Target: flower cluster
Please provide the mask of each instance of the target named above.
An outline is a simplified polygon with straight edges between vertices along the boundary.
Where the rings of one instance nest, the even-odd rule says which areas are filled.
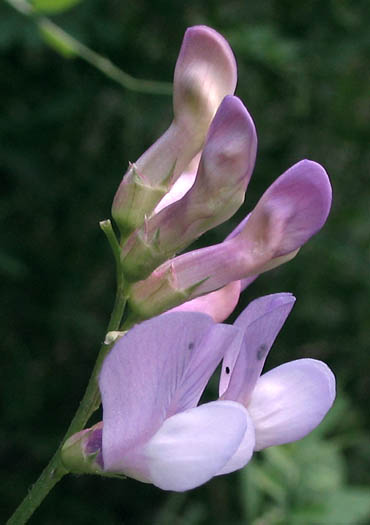
[[[303,244],[324,225],[329,212],[331,203],[331,186],[323,166],[308,160],[300,161],[285,172],[266,191],[254,209],[229,237],[220,244],[173,257],[206,231],[230,218],[243,203],[256,158],[257,140],[254,122],[243,104],[234,94],[237,75],[235,59],[229,46],[222,36],[208,27],[196,26],[186,31],[174,74],[174,119],[168,130],[129,169],[118,188],[111,212],[122,234],[122,265],[126,279],[130,282],[129,303],[133,323],[147,319],[185,303],[184,308],[208,313],[219,321],[225,319],[235,306],[241,290],[259,274],[292,259]],[[206,294],[217,291],[215,295],[207,298]]]
[[[233,95],[237,79],[235,58],[227,42],[215,31],[202,25],[187,29],[175,69],[173,102],[174,118],[168,130],[127,171],[113,201],[112,214],[121,233],[120,262],[125,279],[131,329],[118,340],[104,361],[99,378],[104,421],[71,437],[63,447],[63,460],[70,470],[108,475],[126,475],[167,490],[184,491],[195,487],[215,476],[239,469],[248,463],[254,451],[299,439],[318,425],[332,405],[335,395],[335,378],[324,362],[311,359],[292,361],[261,375],[266,356],[292,308],[296,298],[287,293],[265,296],[252,302],[232,325],[220,324],[233,310],[243,289],[260,274],[293,258],[305,242],[324,225],[331,206],[331,186],[323,166],[305,159],[291,167],[268,188],[255,207],[232,233],[220,244],[176,255],[203,233],[231,217],[243,202],[256,159],[257,141],[253,120],[239,98]],[[197,406],[211,376],[222,361],[218,400]]]

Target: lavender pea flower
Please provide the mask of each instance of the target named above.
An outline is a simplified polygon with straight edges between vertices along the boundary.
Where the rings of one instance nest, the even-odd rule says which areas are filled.
[[[103,429],[101,442],[101,428],[87,436],[91,436],[91,447],[84,443],[84,450],[95,448],[95,472],[100,468],[103,474],[126,475],[166,490],[183,491],[199,486],[214,476],[241,468],[249,462],[254,450],[299,439],[318,425],[332,404],[335,393],[335,381],[333,375],[323,362],[304,359],[285,364],[259,377],[266,356],[294,303],[292,294],[276,294],[258,299],[249,305],[233,326],[216,324],[206,315],[195,313],[168,313],[141,324],[134,328],[117,343],[104,362],[99,381],[103,406]],[[223,361],[219,400],[196,406],[211,375],[222,357]],[[73,466],[79,465],[75,458]]]
[[[192,159],[201,149],[210,123],[220,103],[226,95],[233,94],[236,86],[237,76],[236,62],[232,51],[226,40],[214,30],[205,26],[195,26],[187,29],[175,68],[173,90],[173,104],[174,118],[169,128],[136,162],[130,166],[118,189],[113,202],[112,215],[124,237],[143,225],[145,216],[149,216],[157,204],[181,174]]]
[[[189,252],[163,264],[146,279],[136,283],[131,287],[129,303],[131,307],[133,321],[151,317],[185,302],[223,287],[233,281],[248,279],[247,283],[254,279],[256,275],[275,267],[293,258],[304,243],[322,227],[326,220],[331,206],[331,188],[329,179],[323,167],[313,161],[305,160],[294,165],[282,175],[269,187],[248,217],[241,225],[234,236],[217,245]]]
[[[144,227],[133,234],[123,248],[122,257],[122,264],[126,280],[137,281],[146,278],[157,266],[188,246],[197,237],[231,217],[243,203],[246,189],[254,167],[257,145],[257,140],[254,124],[248,112],[240,100],[233,96],[225,96],[211,124],[202,154],[194,183],[181,199],[174,202],[146,221]]]

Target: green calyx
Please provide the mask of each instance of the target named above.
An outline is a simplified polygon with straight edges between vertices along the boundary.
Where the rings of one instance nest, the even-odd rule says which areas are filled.
[[[130,234],[144,224],[145,218],[151,214],[158,203],[170,189],[172,182],[175,164],[159,185],[151,186],[146,179],[139,174],[134,164],[131,164],[130,169],[123,181],[117,193],[119,195],[117,203],[113,205],[112,211],[112,215],[116,223],[119,228],[123,239],[127,239]]]
[[[101,448],[99,447],[92,451],[89,444],[93,438],[96,431],[101,431],[102,423],[98,423],[98,424],[89,429],[84,430],[75,434],[68,439],[63,446],[61,452],[61,459],[63,464],[68,471],[77,474],[89,473],[90,474],[104,474],[102,466],[99,462],[99,458],[101,455]]]

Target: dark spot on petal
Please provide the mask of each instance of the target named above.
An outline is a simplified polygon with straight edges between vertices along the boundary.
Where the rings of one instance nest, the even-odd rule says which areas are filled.
[[[225,369],[226,374],[229,374],[230,372],[230,368],[227,366]]]
[[[256,353],[257,360],[261,360],[266,354],[268,350],[268,346],[265,344],[261,344],[263,345],[260,345]]]
[[[191,350],[194,348],[194,342],[190,342],[188,345],[188,349]]]

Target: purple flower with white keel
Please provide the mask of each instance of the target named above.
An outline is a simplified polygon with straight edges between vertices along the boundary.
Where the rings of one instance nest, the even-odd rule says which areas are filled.
[[[210,377],[221,360],[226,348],[240,348],[243,332],[233,326],[216,324],[207,315],[195,313],[169,313],[136,326],[118,342],[105,360],[100,377],[100,385],[103,407],[103,423],[102,454],[105,471],[124,474],[144,482],[150,482],[163,489],[182,491],[200,485],[215,475],[227,463],[238,448],[246,432],[248,420],[247,412],[241,404],[230,401],[218,401],[196,406]]]
[[[200,485],[216,475],[224,474],[241,468],[247,464],[255,450],[301,438],[318,425],[331,406],[335,395],[335,378],[324,362],[308,359],[297,360],[278,367],[260,377],[265,358],[291,310],[295,300],[291,294],[276,294],[258,299],[250,304],[233,325],[215,324],[210,317],[203,314],[186,312],[168,313],[138,325],[120,339],[104,362],[100,377],[100,385],[103,407],[103,433],[99,425],[96,431],[82,433],[80,450],[76,437],[72,437],[66,448],[65,460],[75,471],[82,472],[81,461],[87,464],[86,470],[115,475],[123,474],[141,481],[151,483],[165,490],[184,491]],[[223,359],[219,400],[197,406],[202,392],[221,359]]]

